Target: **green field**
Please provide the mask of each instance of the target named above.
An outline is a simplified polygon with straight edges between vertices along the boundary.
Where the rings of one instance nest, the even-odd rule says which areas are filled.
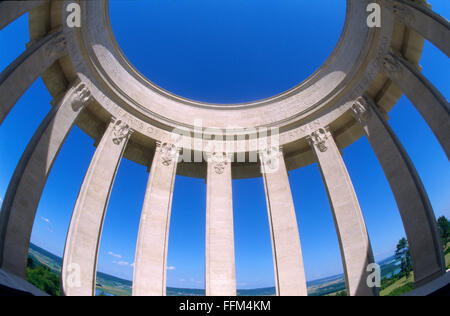
[[[414,276],[412,272],[408,278],[404,277],[401,278],[395,282],[391,285],[380,291],[380,296],[398,296],[402,294],[406,293],[410,291],[414,288]]]
[[[383,296],[397,296],[408,292],[413,289],[414,279],[414,275],[412,272],[408,278],[404,277],[403,277],[396,281],[392,284],[380,291],[380,295]],[[444,251],[445,255],[445,260],[447,269],[450,269],[450,243],[446,245],[446,250]]]

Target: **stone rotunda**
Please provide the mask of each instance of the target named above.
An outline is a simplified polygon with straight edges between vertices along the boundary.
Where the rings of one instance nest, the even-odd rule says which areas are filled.
[[[345,27],[335,50],[318,70],[298,86],[277,96],[257,102],[228,106],[215,105],[192,101],[172,94],[154,85],[129,63],[116,43],[109,19],[108,0],[0,1],[0,30],[28,11],[30,40],[25,51],[0,74],[0,124],[31,84],[40,76],[53,97],[52,108],[34,134],[16,168],[3,202],[0,217],[0,270],[25,279],[29,243],[37,207],[55,158],[74,124],[96,141],[96,150],[79,192],[68,232],[62,267],[62,294],[67,295],[95,295],[97,257],[104,216],[119,163],[123,157],[149,167],[150,171],[138,235],[132,295],[166,295],[166,262],[171,206],[175,174],[205,178],[207,184],[205,281],[206,295],[236,295],[235,261],[232,198],[232,178],[263,177],[270,225],[277,295],[307,295],[300,239],[287,171],[318,162],[332,210],[342,256],[348,295],[378,295],[377,289],[368,287],[368,265],[374,261],[370,241],[355,191],[341,155],[341,150],[366,135],[384,171],[396,200],[410,247],[416,287],[420,288],[445,277],[445,264],[434,213],[426,192],[412,162],[388,123],[388,115],[403,93],[409,98],[433,132],[448,157],[450,153],[449,103],[421,73],[419,63],[425,39],[429,41],[450,57],[450,26],[447,20],[433,12],[425,0],[348,0]],[[382,6],[381,27],[369,27],[367,6],[373,2]],[[74,2],[82,10],[80,27],[69,26],[67,22]]]

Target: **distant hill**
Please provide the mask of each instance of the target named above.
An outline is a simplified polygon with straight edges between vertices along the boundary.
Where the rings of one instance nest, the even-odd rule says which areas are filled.
[[[127,296],[131,295],[132,285],[132,281],[123,279],[107,274],[101,272],[97,272],[97,288],[96,295],[106,295]],[[321,296],[345,290],[345,279],[343,274],[332,276],[312,281],[307,282],[308,292],[309,296]],[[58,274],[61,274],[62,258],[55,255],[31,243],[30,242],[29,256],[34,262],[46,266],[52,271]],[[238,296],[270,296],[275,295],[275,287],[267,287],[269,288],[251,289],[237,289]],[[167,287],[167,296],[201,296],[205,295],[204,290],[198,289],[175,288]],[[379,262],[382,270],[382,277],[390,275],[398,270],[398,265],[393,256]]]

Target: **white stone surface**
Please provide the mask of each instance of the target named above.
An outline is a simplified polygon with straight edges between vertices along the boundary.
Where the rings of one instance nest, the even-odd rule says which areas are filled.
[[[58,31],[48,35],[44,38],[31,45],[5,69],[0,75],[0,125],[19,99],[36,79],[46,70],[59,58],[65,54],[65,40],[63,34]]]
[[[89,93],[84,85],[77,82],[68,91],[65,95],[51,110],[33,136],[19,162],[6,192],[0,214],[0,262],[1,268],[25,278],[28,248],[37,208],[47,179],[57,155],[72,127],[75,123],[81,111],[89,100]]]
[[[418,111],[422,116],[437,138],[445,152],[448,158],[450,158],[450,105],[443,95],[422,75],[418,69],[402,58],[394,52],[386,57],[384,64],[385,72],[400,88],[414,105]]]
[[[166,143],[162,144],[158,143],[152,163],[141,217],[137,243],[135,261],[133,281],[133,296],[162,296],[166,295],[166,280],[167,256],[172,199],[177,165],[178,163],[178,149],[173,145]]]
[[[236,290],[235,256],[234,239],[233,214],[231,164],[225,154],[219,153],[216,160],[210,158],[207,169],[207,194],[206,217],[206,244],[205,253],[206,257],[205,268],[205,288],[207,296],[236,296]]]
[[[386,0],[387,7],[393,11],[400,22],[413,29],[431,42],[450,58],[450,42],[449,21],[435,13],[426,5],[406,0]]]
[[[277,296],[307,296],[307,287],[297,221],[287,170],[282,152],[277,148],[273,148],[269,154],[267,151],[260,153],[263,177],[265,190],[272,244],[275,275],[275,284]]]
[[[316,156],[329,199],[334,219],[340,247],[347,287],[347,292],[349,296],[369,296],[378,295],[378,290],[375,288],[368,288],[367,281],[369,274],[367,270],[369,264],[374,263],[372,250],[364,219],[359,204],[353,185],[346,168],[345,164],[330,132],[326,129],[321,129],[311,135],[310,142]]]
[[[63,260],[61,281],[62,293],[67,296],[91,296],[95,294],[97,263],[98,252],[104,218],[107,207],[112,186],[131,131],[119,120],[112,120],[100,142],[90,164],[78,196],[72,217],[67,237]]]
[[[445,261],[436,220],[433,209],[421,180],[405,149],[373,102],[366,98],[361,98],[354,104],[355,115],[363,128],[372,147],[384,171],[397,203],[409,244],[416,286],[422,285],[436,278],[445,273]]]
[[[0,6],[0,31],[6,26],[27,12],[35,8],[48,2],[48,0],[39,0],[13,1],[7,0],[9,1],[1,1]]]

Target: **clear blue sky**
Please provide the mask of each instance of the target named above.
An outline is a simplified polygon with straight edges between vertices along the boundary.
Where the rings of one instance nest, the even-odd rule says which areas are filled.
[[[135,67],[157,84],[177,94],[202,101],[234,103],[265,98],[289,89],[310,75],[329,55],[337,42],[344,20],[345,0],[295,1],[254,0],[250,1],[229,0],[125,1],[113,0],[110,5],[113,28],[119,44]],[[58,255],[62,255],[71,213],[83,178],[95,149],[91,139],[75,126],[64,145],[51,173],[38,210],[31,241]],[[290,172],[290,179],[298,219],[307,279],[311,280],[342,272],[340,253],[329,205],[317,164]],[[204,288],[205,189],[204,180],[176,176],[168,256],[168,286]],[[132,278],[136,238],[147,179],[146,168],[123,158],[114,186],[105,221],[99,256],[99,270],[127,279]],[[272,254],[262,178],[233,181],[237,280],[239,289],[274,286]],[[376,258],[381,259],[392,254],[396,242],[405,235],[396,204],[382,170],[366,139],[362,138],[344,150],[344,159],[352,179],[365,217]],[[437,216],[444,215],[450,217],[450,165],[434,136],[409,101],[403,97],[390,114],[390,123],[408,151],[423,181]],[[22,153],[33,133],[50,108],[51,97],[39,78],[21,99],[0,128],[0,199],[4,196],[9,180]],[[440,90],[447,99],[450,94],[450,66],[448,58],[427,42],[422,59],[423,72]],[[26,15],[0,32],[0,71],[24,50],[28,39]],[[450,4],[448,0],[430,1],[441,15],[449,18]]]

